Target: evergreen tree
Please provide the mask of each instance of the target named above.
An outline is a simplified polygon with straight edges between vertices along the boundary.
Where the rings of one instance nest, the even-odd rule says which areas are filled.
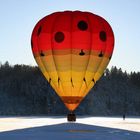
[[[66,114],[67,110],[63,103],[43,76],[38,68],[39,67],[35,67],[24,65],[17,65],[11,66],[7,60],[4,64],[0,63],[0,115],[47,115],[45,114],[52,115],[57,114],[59,115]],[[82,102],[76,111],[79,114],[102,115],[120,115],[124,114],[131,115],[140,115],[140,109],[139,111],[140,101],[140,72],[132,72],[129,74],[125,71],[124,73],[121,68],[113,67],[111,69],[107,69],[102,77],[95,85],[90,92]]]

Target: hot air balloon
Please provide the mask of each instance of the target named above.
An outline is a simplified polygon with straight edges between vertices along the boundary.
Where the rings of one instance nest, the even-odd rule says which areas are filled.
[[[49,15],[43,18],[38,22],[34,28],[32,33],[31,40],[32,51],[35,59],[40,69],[45,77],[56,92],[59,96],[65,105],[71,112],[68,116],[68,121],[75,121],[76,118],[73,112],[91,89],[101,77],[111,58],[114,46],[114,35],[110,25],[106,20],[99,16],[89,12],[75,11],[65,11],[63,12],[56,12]]]

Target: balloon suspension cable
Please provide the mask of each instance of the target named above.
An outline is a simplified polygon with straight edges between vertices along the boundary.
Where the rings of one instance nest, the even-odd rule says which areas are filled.
[[[60,78],[58,76],[58,87],[60,84]]]
[[[94,77],[92,80],[94,83],[95,84],[96,83],[94,79]]]
[[[51,82],[51,78],[49,78],[49,85]]]
[[[71,82],[73,88],[74,86],[73,81],[71,77]]]
[[[85,79],[83,79],[85,83],[86,87],[88,87],[87,84],[85,77],[83,78]]]

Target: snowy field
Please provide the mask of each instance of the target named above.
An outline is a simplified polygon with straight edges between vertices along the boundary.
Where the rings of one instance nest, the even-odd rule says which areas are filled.
[[[68,123],[66,118],[64,117],[0,117],[0,140],[140,140],[140,118],[126,118],[124,121],[122,118],[108,117],[78,117],[76,123]]]

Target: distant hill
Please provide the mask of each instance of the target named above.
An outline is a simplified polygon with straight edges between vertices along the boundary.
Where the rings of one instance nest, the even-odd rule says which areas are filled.
[[[6,63],[0,65],[0,115],[62,115],[67,113],[68,111],[43,76],[39,70],[38,67],[34,67],[25,65],[17,65],[11,66],[8,62],[4,62]],[[136,116],[140,115],[140,72],[133,72],[129,73],[125,72],[122,72],[121,68],[112,67],[111,70],[106,69],[105,73],[99,81],[86,97],[77,109],[76,112],[77,114],[86,115],[104,115],[102,116],[111,115],[121,115],[125,113],[127,115]]]

